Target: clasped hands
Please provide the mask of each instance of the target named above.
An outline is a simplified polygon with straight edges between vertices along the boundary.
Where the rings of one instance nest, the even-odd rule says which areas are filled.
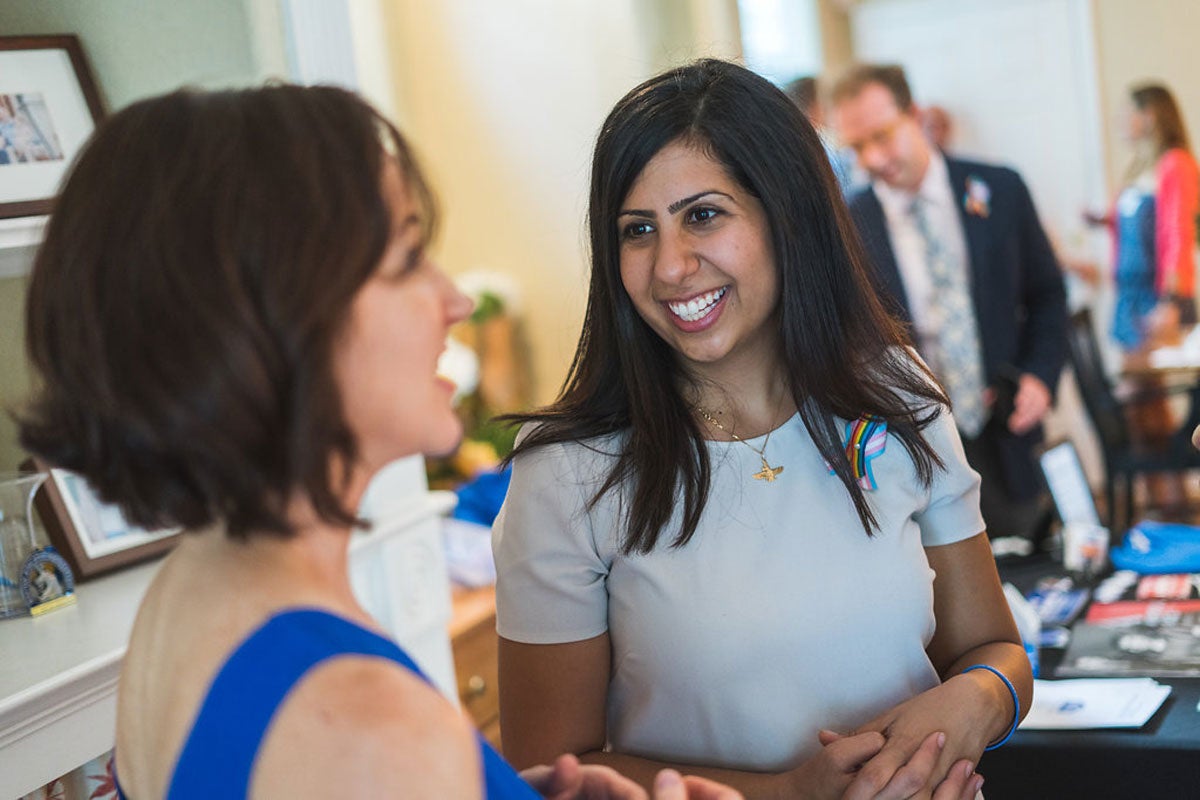
[[[847,734],[820,731],[821,752],[787,774],[789,788],[785,796],[809,800],[974,800],[984,780],[973,770],[989,739],[989,732],[1001,725],[1000,719],[980,719],[978,690],[973,688],[970,677],[957,676],[898,705]],[[651,800],[645,790],[607,766],[583,765],[573,755],[560,756],[553,765],[532,767],[521,774],[547,800]],[[727,786],[696,776],[681,776],[673,770],[663,770],[656,779],[652,800],[741,800],[743,795]]]
[[[967,680],[951,680],[898,705],[849,734],[822,731],[819,736],[824,750],[797,770],[805,774],[800,785],[811,787],[803,797],[849,800],[899,800],[903,798],[930,798],[934,800],[972,800],[984,781],[973,769],[989,740],[988,733],[995,725],[995,719],[980,723],[977,696]]]

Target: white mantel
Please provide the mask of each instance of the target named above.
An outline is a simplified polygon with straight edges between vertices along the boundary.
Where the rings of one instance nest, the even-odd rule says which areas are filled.
[[[77,586],[77,604],[40,617],[0,620],[0,800],[22,796],[112,748],[118,675],[137,607],[160,562],[154,562],[121,571]],[[352,581],[359,600],[388,629],[447,695],[457,702],[447,626],[451,608],[438,521],[456,503],[452,493],[425,492],[392,500],[386,514],[377,514],[373,531],[355,536],[351,552]]]
[[[76,587],[77,604],[39,617],[0,620],[0,798],[20,797],[112,747],[116,704],[115,699],[118,674],[138,604],[159,563],[153,563],[131,568]]]

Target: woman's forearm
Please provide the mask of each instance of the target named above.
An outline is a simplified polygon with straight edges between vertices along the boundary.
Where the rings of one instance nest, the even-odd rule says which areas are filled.
[[[1022,646],[1011,642],[995,642],[976,647],[964,654],[950,668],[946,678],[957,675],[973,665],[986,665],[1000,672],[1012,684],[1019,701],[1019,708],[1013,709],[1012,693],[1002,681],[984,671],[977,670],[970,673],[987,690],[993,706],[997,709],[992,740],[999,739],[1009,730],[1015,713],[1020,720],[1028,712],[1032,701],[1032,668]]]

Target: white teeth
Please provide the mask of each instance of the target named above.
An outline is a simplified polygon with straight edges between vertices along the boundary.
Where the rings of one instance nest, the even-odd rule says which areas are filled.
[[[667,303],[668,307],[675,315],[688,322],[695,322],[707,315],[715,305],[727,292],[728,287],[722,287],[721,289],[707,293],[684,303]]]

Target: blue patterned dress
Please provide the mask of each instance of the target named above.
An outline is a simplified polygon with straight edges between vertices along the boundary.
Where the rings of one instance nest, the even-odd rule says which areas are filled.
[[[1136,185],[1131,185],[1122,192],[1117,201],[1115,211],[1116,243],[1116,264],[1115,268],[1116,302],[1111,332],[1114,339],[1127,351],[1137,350],[1145,341],[1148,316],[1158,303],[1158,295],[1155,288],[1156,268],[1155,225],[1155,195]]]

